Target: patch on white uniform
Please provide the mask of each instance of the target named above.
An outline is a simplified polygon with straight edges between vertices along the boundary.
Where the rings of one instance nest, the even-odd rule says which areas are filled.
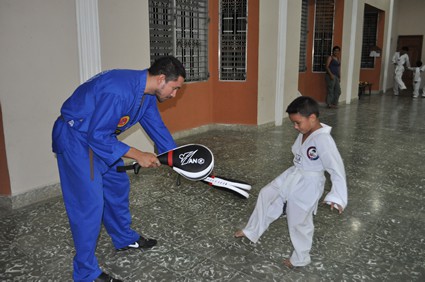
[[[319,156],[317,152],[316,147],[312,146],[307,149],[307,155],[310,160],[316,160],[320,157]]]

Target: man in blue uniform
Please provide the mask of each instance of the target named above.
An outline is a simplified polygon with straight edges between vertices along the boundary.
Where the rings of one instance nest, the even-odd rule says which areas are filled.
[[[156,245],[157,240],[144,238],[131,228],[131,217],[129,209],[129,197],[130,183],[126,173],[118,172],[116,167],[123,165],[122,157],[132,158],[143,167],[156,167],[161,165],[155,154],[141,151],[125,144],[117,139],[117,135],[139,122],[156,146],[160,154],[177,147],[170,133],[162,121],[157,105],[157,101],[162,102],[175,97],[177,92],[183,84],[186,74],[183,65],[174,57],[168,56],[156,60],[148,70],[111,70],[100,73],[78,87],[72,95],[66,100],[61,109],[61,115],[55,123],[53,130],[53,151],[57,155],[63,198],[69,220],[76,251],[73,276],[75,281],[120,281],[101,271],[95,255],[96,246],[102,222],[117,250],[132,248],[150,248]]]

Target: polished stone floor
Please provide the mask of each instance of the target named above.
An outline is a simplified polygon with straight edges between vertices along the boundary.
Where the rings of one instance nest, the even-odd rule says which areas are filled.
[[[213,188],[200,182],[191,182],[182,178],[178,186],[176,174],[167,167],[142,170],[138,176],[132,175],[131,207],[133,218],[133,228],[150,237],[159,238],[158,246],[147,252],[134,251],[115,252],[107,233],[102,229],[97,250],[102,269],[126,281],[425,281],[425,99],[413,99],[407,94],[397,97],[389,93],[367,96],[349,105],[342,105],[337,109],[322,108],[321,121],[334,127],[332,132],[345,163],[349,187],[349,205],[342,216],[321,205],[315,219],[315,230],[311,264],[306,267],[289,270],[281,262],[290,255],[291,249],[285,217],[272,224],[257,244],[252,244],[247,239],[233,239],[233,232],[244,225],[252,210],[260,189],[291,164],[292,158],[290,147],[297,134],[287,119],[281,127],[216,130],[177,140],[179,144],[198,143],[208,146],[215,154],[215,174],[249,182],[253,187],[249,199],[243,199],[231,193]],[[71,281],[73,249],[67,219],[61,197],[17,210],[0,213],[0,281]]]

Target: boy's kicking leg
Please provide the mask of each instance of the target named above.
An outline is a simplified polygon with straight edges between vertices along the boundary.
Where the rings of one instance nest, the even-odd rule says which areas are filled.
[[[256,206],[246,226],[243,230],[239,230],[235,232],[234,237],[246,237],[253,242],[256,243],[264,232],[272,222],[276,220],[281,215],[283,208],[283,199],[280,195],[280,190],[275,187],[272,184],[272,183],[261,189],[257,201]]]
[[[256,243],[267,228],[274,221],[283,213],[284,202],[288,201],[288,194],[293,186],[300,181],[302,175],[298,172],[297,168],[293,166],[285,171],[264,187],[261,190],[258,197],[255,208],[250,218],[246,227],[242,230],[237,231],[234,235],[236,237],[246,237],[253,242]]]

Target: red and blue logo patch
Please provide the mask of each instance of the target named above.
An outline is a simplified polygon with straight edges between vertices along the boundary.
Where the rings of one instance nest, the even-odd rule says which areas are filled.
[[[311,160],[317,160],[319,157],[319,155],[318,155],[316,147],[312,146],[307,149],[307,157]]]

